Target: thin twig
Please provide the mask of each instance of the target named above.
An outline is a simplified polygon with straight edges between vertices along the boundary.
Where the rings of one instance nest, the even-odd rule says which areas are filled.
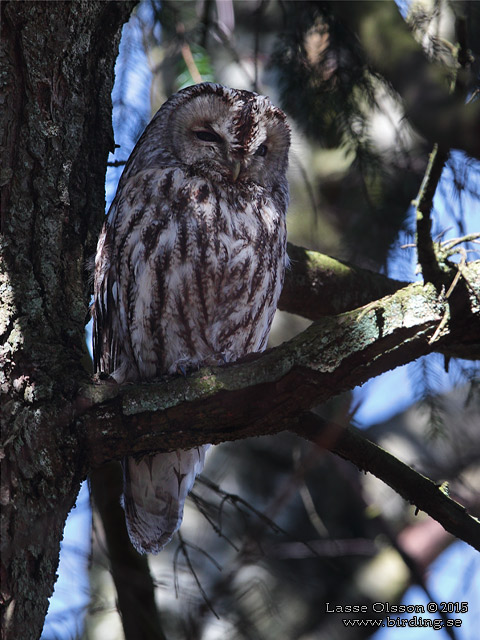
[[[446,326],[448,322],[449,314],[449,308],[445,309],[445,310],[441,320],[440,321],[434,333],[428,342],[429,345],[433,344],[437,339],[443,330]]]
[[[107,162],[107,166],[112,167],[117,167],[126,165],[127,161],[125,160],[118,160],[116,161],[111,161]]]
[[[433,206],[433,199],[446,162],[448,158],[448,151],[439,150],[438,145],[434,145],[424,177],[415,203],[416,207],[416,236],[418,259],[422,272],[425,281],[433,283],[439,290],[443,283],[443,275],[438,264],[434,243],[431,236],[432,226],[431,214]]]
[[[232,494],[225,491],[218,485],[204,476],[204,475],[197,477],[197,482],[203,484],[219,495],[223,496],[222,504],[229,501],[241,514],[245,513],[240,509],[239,504],[243,505],[251,512],[258,517],[260,521],[267,525],[274,533],[280,533],[292,540],[296,540],[296,538],[290,534],[269,517],[254,507],[247,501],[237,494]],[[317,552],[306,542],[301,543],[316,556],[318,556]]]
[[[466,253],[467,252],[463,251],[462,257],[460,262],[458,266],[458,270],[450,286],[445,295],[446,298],[448,299],[452,293],[461,276],[461,267],[465,266],[466,262]]]
[[[320,536],[323,538],[329,537],[329,533],[323,521],[317,511],[311,494],[306,484],[304,476],[302,478],[302,482],[299,488],[299,492],[307,515],[312,525]],[[300,457],[301,453],[299,447],[296,447],[292,453],[296,472],[299,473],[302,469]]]
[[[477,233],[472,233],[461,237],[446,241],[443,245],[444,250],[449,251],[454,247],[460,244],[466,243],[470,242],[478,244],[478,240],[480,239],[480,232],[475,232]]]
[[[179,530],[178,535],[180,542],[180,549],[186,561],[188,567],[199,589],[205,603],[210,610],[219,621],[220,618],[214,609],[204,589],[203,588],[195,570],[192,564],[187,550],[187,546]]]
[[[186,66],[194,83],[198,84],[202,82],[202,77],[195,62],[191,49],[189,45],[185,39],[185,29],[183,23],[178,23],[177,28],[177,34],[182,38],[181,51],[182,56]]]
[[[216,524],[207,512],[203,505],[206,501],[198,495],[195,491],[191,491],[189,495],[194,502],[197,508],[207,521],[218,536],[224,539],[237,553],[239,549],[230,538],[223,533],[221,525],[221,515],[220,510],[217,506],[216,508],[219,513],[219,525]]]

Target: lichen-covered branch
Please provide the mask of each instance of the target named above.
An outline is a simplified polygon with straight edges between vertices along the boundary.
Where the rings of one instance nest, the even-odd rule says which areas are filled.
[[[435,350],[454,351],[458,345],[472,354],[479,349],[478,340],[480,321],[480,261],[465,268],[471,307],[467,326],[456,325],[453,333],[448,323],[449,311],[448,301],[438,296],[433,285],[412,284],[397,292],[362,308],[336,316],[321,319],[292,340],[265,353],[228,366],[201,370],[187,377],[172,377],[146,384],[119,386],[108,382],[83,388],[78,398],[79,427],[84,444],[86,466],[97,466],[108,460],[129,454],[191,446],[208,442],[214,443],[257,435],[272,434],[289,428],[299,415],[339,393],[363,383],[372,377]],[[436,331],[442,321],[442,331]]]
[[[412,284],[362,308],[335,316],[322,318],[293,340],[265,353],[225,367],[201,370],[188,377],[169,377],[147,384],[121,386],[108,382],[83,388],[78,400],[78,430],[86,454],[85,467],[96,466],[128,454],[213,443],[288,430],[316,442],[384,480],[406,499],[435,518],[449,531],[473,545],[479,538],[480,525],[459,505],[440,492],[435,484],[352,430],[336,432],[321,430],[320,420],[308,411],[314,406],[383,372],[434,350],[455,349],[458,342],[463,349],[477,350],[480,321],[480,261],[463,268],[462,277],[471,304],[468,330],[456,324],[450,327],[448,300],[438,295],[434,285]]]

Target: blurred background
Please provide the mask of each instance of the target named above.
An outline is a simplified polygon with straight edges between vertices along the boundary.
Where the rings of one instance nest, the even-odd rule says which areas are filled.
[[[181,532],[159,556],[149,558],[165,637],[172,639],[332,640],[341,639],[475,640],[480,623],[480,556],[372,476],[360,473],[353,465],[290,434],[221,444],[210,451],[204,473],[190,495]],[[413,206],[432,148],[410,128],[397,95],[367,64],[353,34],[335,20],[330,2],[299,2],[275,0],[141,0],[124,28],[113,95],[116,152],[110,159],[106,182],[107,210],[125,162],[145,126],[164,101],[178,89],[200,81],[212,81],[265,94],[286,111],[293,130],[289,177],[292,198],[288,219],[289,241],[406,281],[416,280]],[[435,354],[396,369],[318,408],[321,415],[338,423],[356,425],[387,450],[437,482],[448,482],[449,494],[480,516],[480,433],[479,362],[449,361]],[[66,525],[59,574],[42,639],[121,640],[123,635],[100,522],[91,506],[86,482]],[[471,53],[469,96],[474,97],[479,85],[480,2],[421,1],[396,3],[430,57],[456,69],[459,47]],[[480,163],[459,152],[451,152],[434,200],[434,234],[443,240],[479,230]],[[452,633],[427,627],[385,627],[385,611],[372,612],[372,603],[420,605],[430,602],[468,602],[468,613],[450,612],[449,617],[462,620]],[[270,345],[282,343],[309,325],[301,318],[277,311]],[[326,612],[326,602],[336,605],[368,604],[368,614],[345,615]],[[378,622],[346,628],[341,620],[362,617]],[[464,16],[463,43],[454,29],[458,15]],[[440,620],[437,613],[420,616]],[[410,619],[412,614],[389,616]]]

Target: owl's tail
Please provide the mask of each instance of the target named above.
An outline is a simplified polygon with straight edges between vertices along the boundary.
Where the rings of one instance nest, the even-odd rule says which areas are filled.
[[[124,506],[128,532],[133,545],[139,553],[159,553],[170,540],[179,527],[182,521],[185,500],[194,483],[196,476],[203,470],[205,454],[209,444],[191,449],[145,456],[139,460],[133,457],[125,458],[122,462],[124,473]]]

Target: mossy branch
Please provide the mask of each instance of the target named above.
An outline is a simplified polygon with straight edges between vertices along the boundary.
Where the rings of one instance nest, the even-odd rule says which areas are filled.
[[[282,310],[297,314],[312,320],[349,311],[391,294],[408,284],[353,265],[314,251],[288,243],[287,250],[291,264],[286,274],[284,286],[278,307]]]
[[[438,326],[449,313],[448,301],[438,296],[433,285],[413,284],[362,308],[315,322],[304,332],[279,347],[223,367],[205,368],[186,377],[169,377],[149,383],[118,386],[109,382],[83,387],[77,401],[78,428],[85,447],[87,468],[129,454],[194,446],[206,442],[216,443],[250,436],[275,433],[289,428],[299,415],[339,393],[364,383],[369,378],[435,350],[451,353],[463,349],[474,357],[479,349],[478,340],[480,320],[480,261],[464,266],[463,277],[467,279],[471,311],[467,328],[456,325],[453,333],[447,320],[439,333]]]

